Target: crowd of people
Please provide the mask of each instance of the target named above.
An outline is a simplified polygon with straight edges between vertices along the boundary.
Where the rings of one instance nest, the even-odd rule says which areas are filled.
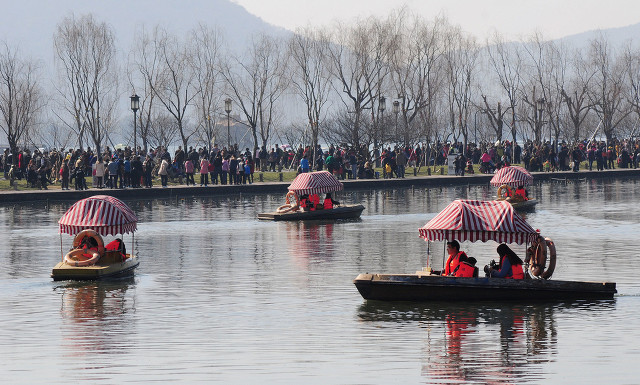
[[[474,172],[474,164],[481,173],[492,173],[497,169],[510,164],[523,164],[529,171],[579,171],[581,163],[589,170],[638,167],[640,160],[640,140],[625,139],[607,142],[586,140],[573,145],[546,142],[540,145],[527,140],[523,146],[506,140],[493,143],[468,144],[466,148],[459,142],[454,143],[442,142],[412,146],[398,146],[369,150],[365,148],[331,145],[326,149],[300,146],[296,149],[276,144],[269,150],[264,146],[251,152],[247,147],[243,152],[237,146],[205,148],[183,150],[181,146],[171,154],[164,146],[146,151],[139,147],[134,151],[128,147],[113,150],[107,146],[100,154],[90,149],[67,149],[46,151],[23,149],[14,154],[7,148],[0,156],[0,165],[11,184],[17,179],[25,179],[29,187],[47,189],[48,185],[59,183],[65,189],[82,190],[88,188],[85,178],[90,175],[92,188],[151,188],[158,178],[162,187],[167,187],[170,180],[174,183],[200,186],[254,183],[254,172],[281,172],[285,170],[295,170],[299,173],[326,170],[341,179],[405,178],[406,167],[443,166],[453,159],[456,176]]]

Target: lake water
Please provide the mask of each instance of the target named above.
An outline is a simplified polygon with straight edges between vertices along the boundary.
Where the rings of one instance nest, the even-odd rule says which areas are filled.
[[[535,212],[526,214],[527,221],[557,243],[559,257],[554,279],[617,281],[618,296],[608,301],[532,304],[479,302],[473,303],[385,303],[363,300],[351,281],[361,272],[411,273],[427,265],[427,243],[418,237],[418,229],[455,198],[491,199],[496,189],[482,186],[358,191],[339,194],[339,201],[364,203],[366,209],[359,221],[328,223],[285,223],[257,221],[256,214],[282,205],[283,195],[259,195],[128,202],[141,220],[134,241],[141,263],[133,279],[102,283],[52,282],[49,273],[73,239],[57,233],[57,221],[71,203],[0,206],[0,377],[3,383],[72,383],[113,384],[149,382],[265,383],[274,384],[524,383],[638,383],[640,379],[636,365],[640,357],[640,285],[637,279],[640,181],[595,180],[576,183],[549,183],[530,187],[530,195],[541,200]],[[495,257],[496,243],[463,243],[462,247],[483,266]],[[442,266],[443,244],[431,243],[429,264]],[[129,251],[132,247],[131,235],[124,236]],[[522,256],[523,246],[513,247]]]

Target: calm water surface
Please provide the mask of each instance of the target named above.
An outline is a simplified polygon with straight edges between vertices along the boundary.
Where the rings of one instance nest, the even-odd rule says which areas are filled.
[[[360,221],[329,223],[290,223],[260,222],[255,219],[257,212],[270,211],[282,203],[283,196],[269,195],[127,202],[141,219],[134,241],[141,263],[134,279],[104,283],[53,282],[48,274],[60,257],[61,244],[67,251],[73,238],[57,234],[57,221],[71,203],[0,206],[0,374],[3,383],[64,383],[189,382],[311,384],[470,383],[639,383],[637,363],[640,358],[640,285],[637,281],[640,181],[590,181],[570,184],[552,183],[530,187],[530,194],[541,199],[536,211],[525,215],[529,223],[557,242],[559,256],[555,279],[616,281],[619,295],[608,301],[537,304],[461,303],[384,303],[363,300],[351,281],[360,272],[414,272],[427,264],[427,244],[418,237],[418,229],[455,198],[491,199],[495,189],[480,186],[434,189],[367,190],[340,194],[338,200],[362,203],[367,207]],[[464,243],[463,248],[483,265],[495,257],[496,243]],[[442,265],[443,244],[431,243],[429,264]],[[124,239],[130,251],[133,241],[129,234]]]

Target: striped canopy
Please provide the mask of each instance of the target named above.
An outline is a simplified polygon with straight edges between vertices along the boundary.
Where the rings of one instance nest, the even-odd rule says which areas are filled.
[[[90,229],[94,230],[101,235],[111,235],[122,234],[133,232],[137,229],[137,218],[133,211],[122,201],[114,197],[103,195],[98,195],[80,200],[71,206],[58,222],[59,224],[60,233],[64,233],[72,235],[78,234],[81,230]]]
[[[299,195],[308,194],[318,194],[343,190],[343,184],[339,181],[330,173],[326,171],[317,171],[319,172],[301,173],[296,177],[288,188],[289,191],[292,191]]]
[[[519,166],[507,166],[509,167],[504,167],[497,171],[493,177],[490,182],[491,185],[496,187],[504,185],[508,185],[512,187],[518,187],[522,185],[530,185],[533,181],[533,176],[525,169]]]
[[[485,242],[490,241],[521,244],[535,240],[538,234],[524,219],[515,212],[511,204],[506,201],[455,200],[419,230],[420,237],[428,241],[450,240],[467,241],[480,241]]]

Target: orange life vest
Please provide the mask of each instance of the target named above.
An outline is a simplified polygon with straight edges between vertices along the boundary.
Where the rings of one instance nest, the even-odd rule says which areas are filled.
[[[466,260],[466,254],[461,251],[456,254],[457,255],[451,256],[450,256],[446,263],[445,270],[443,275],[449,275],[453,274],[455,270],[458,266],[460,264],[460,260],[463,255]]]
[[[455,277],[474,277],[474,275],[476,268],[466,262],[463,262],[459,264],[457,269],[455,273]]]
[[[323,203],[324,209],[332,209],[333,207],[333,203],[331,199],[330,198],[326,198]]]
[[[504,278],[511,279],[524,279],[524,273],[523,269],[522,264],[519,264],[515,265],[511,265],[511,274],[509,274]],[[503,260],[504,262],[504,258],[508,258],[504,255]]]
[[[309,196],[309,200],[312,204],[311,211],[315,210],[317,205],[319,205],[319,198],[318,194],[313,194]]]

